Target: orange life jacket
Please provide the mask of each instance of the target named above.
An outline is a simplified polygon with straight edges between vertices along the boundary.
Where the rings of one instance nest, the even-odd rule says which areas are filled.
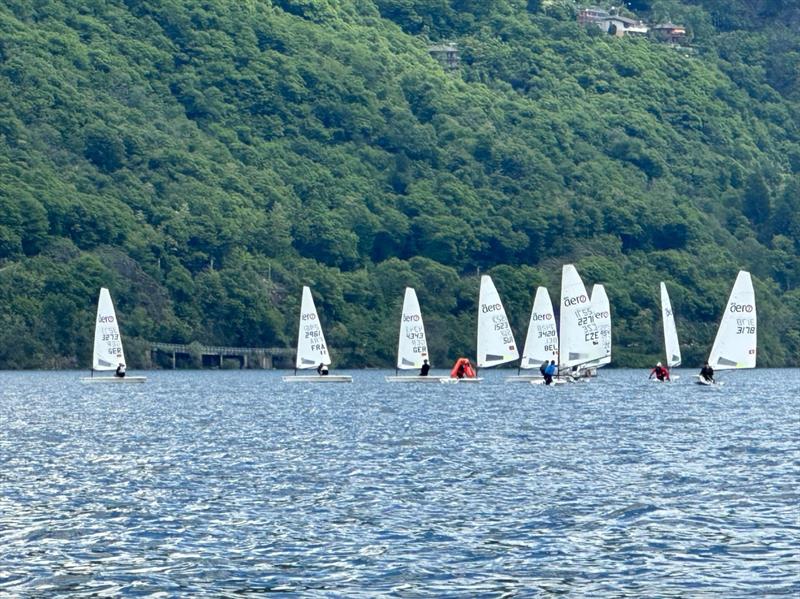
[[[459,367],[463,365],[463,374],[465,378],[474,378],[476,374],[470,362],[467,358],[459,358],[455,363],[451,371],[450,376],[452,378],[457,378]]]

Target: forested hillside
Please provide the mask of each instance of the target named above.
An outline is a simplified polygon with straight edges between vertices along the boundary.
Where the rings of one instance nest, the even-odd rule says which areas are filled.
[[[588,285],[604,282],[612,304],[615,365],[650,364],[661,351],[658,281],[668,282],[688,366],[704,358],[738,269],[753,272],[759,305],[760,365],[791,365],[800,351],[800,321],[794,308],[800,298],[800,79],[800,17],[794,1],[718,0],[630,2],[630,14],[657,23],[668,19],[688,26],[691,48],[676,48],[648,39],[615,38],[575,22],[577,5],[567,1],[503,0],[5,0],[0,7],[0,368],[86,367],[89,361],[98,288],[111,288],[132,366],[143,366],[145,340],[252,346],[293,346],[302,284],[312,286],[336,366],[392,366],[403,287],[418,289],[435,366],[445,366],[457,355],[473,356],[478,274],[492,274],[522,342],[535,286],[546,285],[557,298],[562,263],[574,262]],[[457,42],[462,64],[450,72],[427,53],[430,42]]]

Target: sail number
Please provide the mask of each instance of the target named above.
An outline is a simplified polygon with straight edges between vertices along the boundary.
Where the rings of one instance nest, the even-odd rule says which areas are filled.
[[[503,315],[498,315],[491,317],[494,324],[494,331],[503,331],[511,328],[510,327],[507,318]]]
[[[304,327],[304,339],[318,339],[321,335],[321,330],[317,323],[306,325]]]
[[[493,330],[498,331],[502,333],[502,339],[504,344],[510,344],[513,340],[513,336],[511,332],[509,323],[505,315],[496,315],[491,318],[494,324]]]
[[[754,319],[750,318],[737,318],[736,321],[737,325],[736,334],[756,334],[756,325]]]
[[[120,335],[116,327],[103,327],[101,330],[101,340],[107,344],[106,353],[111,356],[121,357],[122,353],[122,349],[120,343]],[[113,317],[107,317],[111,320],[106,320],[106,322],[113,322]]]

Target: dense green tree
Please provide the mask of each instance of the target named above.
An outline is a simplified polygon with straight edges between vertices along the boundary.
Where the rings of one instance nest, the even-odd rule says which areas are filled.
[[[626,9],[657,22],[669,20],[687,25],[693,49],[675,49],[649,39],[616,38],[577,24],[574,2],[321,0],[176,1],[128,0],[8,0],[0,8],[0,367],[84,367],[88,360],[97,289],[110,287],[136,365],[148,340],[245,345],[293,345],[301,285],[311,285],[339,364],[389,366],[395,358],[396,320],[405,285],[418,289],[436,366],[473,351],[479,273],[492,273],[522,340],[535,286],[546,285],[557,298],[562,263],[575,262],[587,281],[605,283],[613,307],[617,364],[644,363],[659,353],[658,280],[667,280],[690,362],[705,355],[731,282],[740,267],[752,270],[765,316],[760,327],[768,364],[788,363],[800,348],[797,324],[784,306],[796,296],[800,273],[797,174],[800,170],[797,10],[790,2],[730,0],[658,0],[630,3]],[[451,70],[429,55],[428,45],[444,41],[457,43],[461,66]]]
[[[743,213],[753,224],[758,225],[765,223],[769,219],[771,208],[769,189],[760,173],[753,173],[747,180],[744,191],[743,202]]]

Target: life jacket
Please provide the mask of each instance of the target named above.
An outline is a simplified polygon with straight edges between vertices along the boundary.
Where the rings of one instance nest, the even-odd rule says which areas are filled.
[[[469,378],[473,378],[476,376],[475,372],[467,358],[459,358],[455,363],[451,370],[450,377],[453,378],[457,378],[459,367],[463,365],[463,373],[464,377]]]

